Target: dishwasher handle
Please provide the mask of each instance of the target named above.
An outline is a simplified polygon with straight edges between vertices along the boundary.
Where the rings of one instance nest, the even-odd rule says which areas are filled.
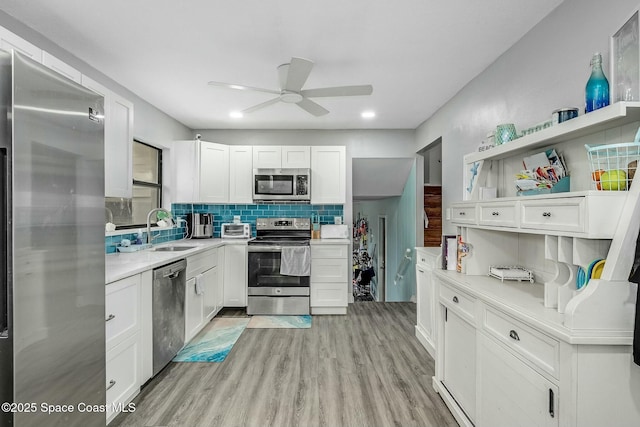
[[[178,271],[174,271],[168,270],[163,273],[163,278],[168,278],[172,279],[177,278],[180,274],[181,271],[184,271],[182,270]]]
[[[154,269],[154,279],[174,279],[178,277],[180,273],[186,270],[187,264],[186,259],[183,259],[176,262]]]

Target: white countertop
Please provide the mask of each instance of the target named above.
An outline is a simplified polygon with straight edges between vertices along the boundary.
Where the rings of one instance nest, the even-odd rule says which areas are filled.
[[[333,245],[331,244],[337,245],[350,244],[352,240],[348,239],[335,238],[331,238],[329,239],[311,239],[310,242],[311,245]]]
[[[415,247],[416,251],[435,256],[441,255],[442,253],[442,248],[440,247]]]
[[[466,275],[453,271],[437,269],[433,271],[437,277],[449,284],[454,286],[528,324],[548,334],[571,344],[632,345],[632,332],[624,331],[594,330],[587,329],[581,330],[570,329],[564,326],[564,315],[560,313],[554,308],[548,308],[544,306],[544,285],[539,283],[508,281],[502,282],[497,279],[487,276],[476,276]]]
[[[177,260],[182,259],[200,252],[225,245],[235,244],[246,245],[248,240],[244,239],[187,239],[177,240],[153,246],[154,248],[166,246],[194,246],[193,250],[158,252],[149,249],[131,253],[115,253],[105,255],[105,283],[110,283],[154,268],[162,266]]]

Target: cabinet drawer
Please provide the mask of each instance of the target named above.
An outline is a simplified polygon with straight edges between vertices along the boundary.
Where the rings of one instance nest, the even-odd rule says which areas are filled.
[[[310,307],[345,307],[348,305],[347,290],[346,282],[317,283],[315,282],[311,284],[310,295]]]
[[[479,212],[479,224],[484,225],[507,227],[517,227],[518,221],[517,209],[518,207],[517,203],[491,203],[493,204],[480,205]]]
[[[347,282],[348,280],[347,273],[348,271],[346,259],[313,259],[311,265],[311,276],[310,278],[311,282]]]
[[[579,232],[584,231],[585,221],[585,200],[582,196],[566,200],[557,201],[550,200],[542,201],[525,201],[521,202],[521,228],[528,228],[548,230]]]
[[[113,403],[127,403],[139,390],[139,378],[140,374],[139,363],[139,334],[135,335],[106,353],[106,387],[107,419],[108,421],[117,414],[113,413]]]
[[[218,249],[217,248],[210,250],[191,256],[187,258],[187,279],[197,276],[197,275],[218,265]]]
[[[140,326],[140,276],[136,275],[110,284],[106,286],[105,297],[105,337],[108,348],[130,335],[136,332]]]
[[[311,244],[311,255],[312,259],[321,258],[337,258],[348,259],[348,245],[317,245]]]
[[[475,312],[475,306],[476,298],[455,289],[451,288],[442,282],[440,282],[439,291],[440,301],[445,305],[459,314],[474,324]]]
[[[484,312],[484,328],[488,333],[507,345],[510,348],[524,356],[528,360],[558,379],[559,352],[559,342],[541,332],[536,330],[501,312],[487,306]]]
[[[439,259],[441,255],[440,254],[428,253],[418,249],[417,251],[416,249],[417,257],[416,263],[428,269],[436,268]]]
[[[475,205],[465,206],[457,206],[453,205],[451,209],[451,221],[455,223],[476,223],[476,210]]]

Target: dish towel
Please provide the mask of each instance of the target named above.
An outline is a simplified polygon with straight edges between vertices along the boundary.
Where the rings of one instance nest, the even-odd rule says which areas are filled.
[[[281,250],[281,255],[280,274],[284,275],[299,276],[310,276],[310,246],[283,246]]]

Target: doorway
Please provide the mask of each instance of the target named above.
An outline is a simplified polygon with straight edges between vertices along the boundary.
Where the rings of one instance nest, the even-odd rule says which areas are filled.
[[[376,259],[377,268],[376,275],[377,279],[376,284],[375,300],[384,302],[386,299],[386,271],[387,249],[387,230],[386,223],[387,219],[386,216],[378,216],[378,238]]]

